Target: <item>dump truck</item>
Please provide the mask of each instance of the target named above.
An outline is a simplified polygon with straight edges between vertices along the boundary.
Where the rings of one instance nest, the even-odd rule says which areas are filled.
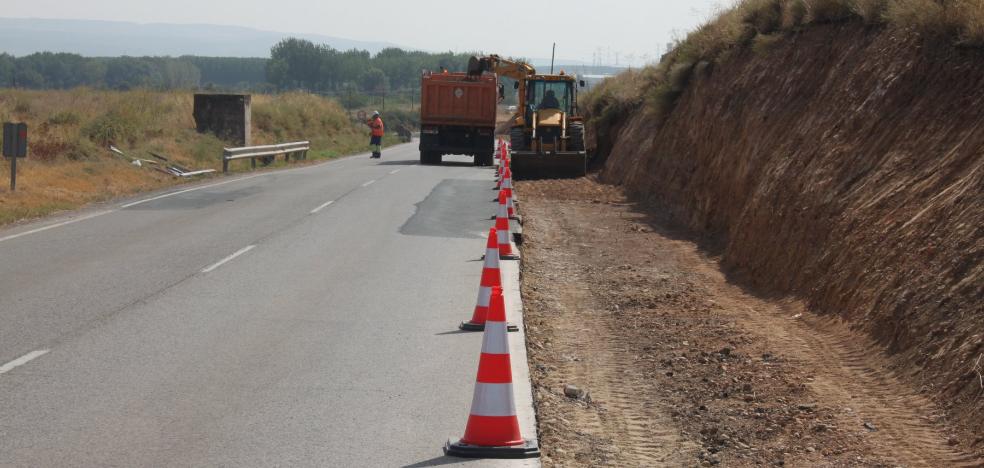
[[[514,79],[519,101],[516,114],[511,118],[510,132],[512,173],[517,178],[538,178],[579,177],[586,174],[588,157],[585,150],[584,123],[577,104],[578,87],[584,87],[584,82],[562,72],[558,74],[538,74],[534,67],[526,63],[503,58],[497,55],[470,58],[467,73],[473,76],[483,76],[488,73]],[[500,87],[500,95],[505,91]]]
[[[474,155],[474,164],[478,166],[489,166],[493,164],[494,138],[499,89],[497,76],[491,73],[468,74],[464,73],[436,73],[424,72],[421,81],[421,103],[420,107],[421,131],[419,147],[421,164],[440,164],[443,156],[449,154]]]

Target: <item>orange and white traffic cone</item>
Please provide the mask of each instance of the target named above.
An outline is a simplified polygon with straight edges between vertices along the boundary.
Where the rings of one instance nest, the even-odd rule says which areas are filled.
[[[516,214],[514,199],[513,195],[512,174],[510,168],[507,166],[505,170],[505,174],[503,178],[502,186],[500,190],[506,193],[507,209],[507,214],[509,219],[517,220],[518,218]]]
[[[472,405],[464,435],[458,442],[453,443],[449,440],[444,449],[446,455],[470,458],[531,458],[540,456],[536,440],[523,440],[516,412],[504,301],[501,287],[494,287],[492,291]]]
[[[476,306],[471,320],[460,324],[459,329],[466,331],[484,331],[493,287],[502,287],[496,229],[491,227],[489,234],[486,247],[483,270],[480,282],[479,293]],[[518,331],[518,327],[514,325],[508,325],[509,331]]]
[[[512,249],[508,209],[506,195],[506,191],[501,191],[499,195],[499,206],[498,213],[495,220],[495,228],[497,233],[499,256],[500,260],[518,260],[519,256]]]
[[[505,176],[505,172],[509,166],[509,162],[508,158],[500,159],[499,173],[497,178],[497,182],[496,186],[494,190],[500,190],[502,186]],[[497,201],[497,199],[493,199],[493,201]]]

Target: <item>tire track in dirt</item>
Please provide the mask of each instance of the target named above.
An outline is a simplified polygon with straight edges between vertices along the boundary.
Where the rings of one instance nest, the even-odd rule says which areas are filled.
[[[888,360],[874,342],[834,319],[814,315],[794,301],[757,299],[735,285],[682,234],[669,232],[632,207],[614,189],[583,180],[520,183],[528,242],[524,249],[524,293],[530,313],[531,359],[537,391],[538,408],[547,466],[591,465],[624,466],[708,465],[741,466],[772,464],[794,466],[984,466],[984,459],[951,445],[955,440],[942,410],[890,369]],[[581,384],[591,392],[591,401],[570,400],[562,395],[565,383]]]
[[[652,382],[647,380],[627,351],[614,338],[603,342],[588,340],[576,342],[557,339],[558,335],[577,336],[591,335],[613,337],[618,335],[607,319],[596,312],[604,309],[585,286],[587,282],[579,269],[569,267],[577,264],[583,245],[574,245],[550,234],[563,231],[543,230],[545,240],[529,239],[526,244],[541,242],[565,245],[564,252],[557,252],[557,262],[533,266],[524,265],[524,275],[542,268],[542,276],[552,287],[565,290],[563,300],[540,306],[555,315],[552,333],[541,333],[542,317],[528,318],[528,326],[536,332],[538,339],[531,343],[535,392],[538,400],[538,417],[547,465],[566,466],[576,465],[647,466],[682,465],[691,458],[698,447],[681,436],[664,407],[654,404],[655,398],[640,399],[638,395],[653,394]],[[572,399],[564,396],[564,386],[573,383],[591,392],[585,399]],[[581,450],[570,450],[558,446],[573,438],[582,438]],[[526,279],[524,289],[538,288]],[[583,438],[586,433],[596,437]]]

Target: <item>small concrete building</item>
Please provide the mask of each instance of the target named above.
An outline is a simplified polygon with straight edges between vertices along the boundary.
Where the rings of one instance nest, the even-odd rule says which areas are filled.
[[[245,94],[195,94],[194,99],[194,109],[193,113],[198,133],[212,133],[221,139],[235,146],[251,146],[251,95]]]

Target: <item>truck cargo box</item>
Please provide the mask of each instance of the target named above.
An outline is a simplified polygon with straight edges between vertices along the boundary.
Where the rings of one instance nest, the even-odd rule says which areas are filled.
[[[446,74],[430,73],[422,76],[421,109],[421,122],[425,125],[450,125],[494,127],[496,122],[496,108],[498,95],[497,80],[494,75],[488,74],[472,77],[464,73],[450,73]]]
[[[425,73],[422,77],[420,116],[421,120],[420,154],[422,164],[440,164],[443,155],[453,154],[474,156],[474,163],[479,166],[490,166],[493,162],[493,144],[499,91],[497,77],[492,74],[470,76],[464,73]]]

